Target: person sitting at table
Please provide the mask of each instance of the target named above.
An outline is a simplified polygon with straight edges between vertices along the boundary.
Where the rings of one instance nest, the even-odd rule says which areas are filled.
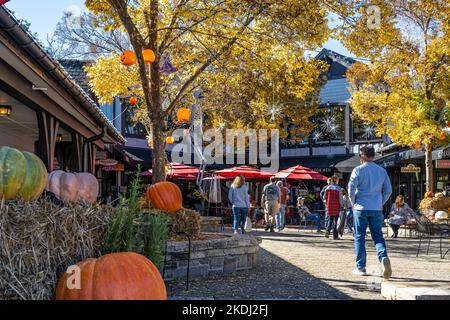
[[[391,227],[393,231],[392,238],[397,238],[399,229],[401,225],[404,225],[410,220],[414,217],[414,212],[404,201],[404,196],[399,194],[396,198],[395,203],[392,205],[388,220],[388,222]]]
[[[302,196],[297,198],[297,203],[300,219],[300,221],[304,219],[306,220],[304,221],[314,221],[316,224],[317,230],[315,230],[319,233],[323,231],[321,231],[322,226],[321,217],[319,213],[311,213],[308,208],[305,204],[305,198]]]

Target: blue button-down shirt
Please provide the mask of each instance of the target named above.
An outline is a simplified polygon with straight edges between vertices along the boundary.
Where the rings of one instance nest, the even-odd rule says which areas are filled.
[[[384,205],[387,201],[392,193],[392,189],[389,177],[385,169],[372,162],[365,163],[355,168],[352,172],[348,186],[348,191],[354,210],[382,210]]]

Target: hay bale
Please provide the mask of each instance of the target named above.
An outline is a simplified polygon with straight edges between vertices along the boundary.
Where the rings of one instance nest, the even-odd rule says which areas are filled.
[[[62,273],[66,271],[67,267],[87,258],[99,257],[101,248],[106,230],[114,211],[113,207],[95,205],[67,204],[63,207],[56,206],[46,199],[35,202],[11,201],[1,204],[0,211],[0,299],[53,299],[57,282]]]
[[[199,236],[201,228],[201,220],[200,215],[197,211],[184,208],[174,213],[168,213],[172,227],[172,231],[177,232],[183,232],[187,233],[190,237],[194,238]]]

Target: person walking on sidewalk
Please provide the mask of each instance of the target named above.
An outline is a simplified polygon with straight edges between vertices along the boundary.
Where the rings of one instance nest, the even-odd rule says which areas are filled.
[[[261,206],[265,209],[266,225],[266,231],[270,229],[270,232],[274,232],[275,218],[276,215],[279,211],[281,199],[281,193],[280,188],[276,184],[275,176],[270,178],[270,183],[264,186],[262,193]]]
[[[328,224],[326,228],[325,237],[329,237],[332,228],[333,230],[333,239],[338,241],[339,237],[337,229],[337,224],[340,210],[343,206],[343,199],[342,188],[338,186],[338,178],[332,177],[330,183],[325,189],[324,192],[324,196],[326,207],[326,214],[328,217]]]
[[[278,213],[276,216],[276,226],[278,230],[278,231],[282,231],[284,229],[285,225],[285,219],[286,209],[289,198],[290,190],[284,186],[283,182],[278,180],[277,185],[280,189],[281,196],[280,199],[280,208]]]
[[[228,196],[229,200],[232,205],[233,219],[233,228],[234,234],[238,234],[240,229],[241,234],[245,234],[245,228],[244,228],[248,212],[249,212],[250,204],[249,196],[247,187],[245,184],[245,180],[242,175],[238,175],[234,180],[229,190]]]
[[[354,230],[356,262],[356,268],[351,273],[358,275],[366,275],[366,256],[365,239],[367,227],[368,226],[377,251],[378,258],[381,264],[383,277],[387,280],[392,274],[391,264],[388,256],[386,246],[382,231],[382,226],[384,218],[382,209],[384,204],[387,202],[392,192],[391,184],[386,170],[373,162],[375,155],[375,151],[372,145],[367,145],[360,149],[360,159],[361,165],[355,168],[352,173],[349,181],[348,188],[350,199],[353,205]]]
[[[346,217],[346,225],[348,229],[349,232],[353,234],[353,217],[352,204],[349,196],[346,190],[342,188],[344,208]]]

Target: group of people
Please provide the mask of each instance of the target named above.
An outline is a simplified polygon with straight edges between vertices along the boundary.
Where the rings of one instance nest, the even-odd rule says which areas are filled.
[[[337,223],[340,212],[344,211],[349,221],[353,220],[353,224],[350,229],[353,233],[356,259],[356,267],[352,273],[356,275],[366,275],[366,257],[365,240],[367,227],[369,228],[381,265],[384,278],[390,278],[392,271],[382,231],[384,217],[383,212],[383,206],[388,200],[392,192],[390,180],[385,169],[374,163],[375,152],[373,145],[361,147],[359,156],[361,165],[355,168],[352,173],[348,185],[348,193],[342,188],[338,186],[338,179],[334,177],[329,180],[329,184],[322,190],[321,197],[325,204],[327,222],[325,236],[328,237],[333,230],[333,239],[338,239]],[[284,215],[289,194],[289,190],[283,186],[283,182],[277,182],[273,176],[268,184],[264,187],[262,195],[261,204],[265,211],[266,229],[273,232],[275,227],[281,231],[284,227]],[[235,233],[245,233],[244,226],[250,206],[249,194],[243,176],[237,176],[234,181],[229,192],[229,199],[232,204],[234,218],[233,227]],[[397,225],[403,221],[404,215],[410,213],[402,198],[398,197],[393,209],[392,216],[389,221],[396,237],[398,230]],[[316,221],[318,231],[321,227],[321,218],[319,214],[311,213],[305,205],[305,199],[299,196],[298,201],[299,209],[306,219]]]

